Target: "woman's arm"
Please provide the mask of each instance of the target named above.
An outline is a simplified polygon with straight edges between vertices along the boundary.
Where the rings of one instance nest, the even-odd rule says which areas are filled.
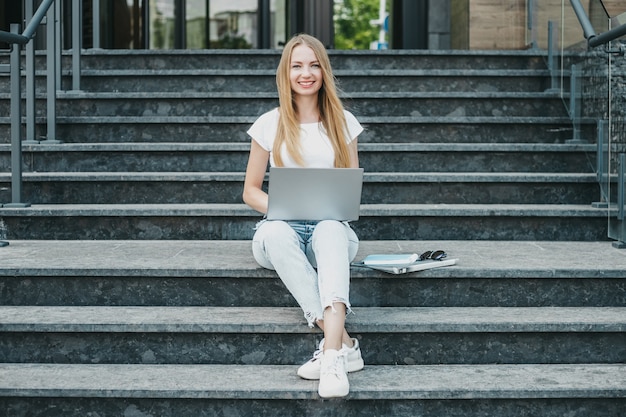
[[[347,145],[349,146],[350,160],[350,167],[353,168],[357,168],[359,167],[358,146],[358,137],[356,137]]]
[[[264,149],[254,140],[252,140],[248,163],[247,166],[243,192],[243,199],[246,204],[255,210],[266,215],[268,206],[268,194],[262,190],[262,186],[265,176],[269,159],[269,152]]]

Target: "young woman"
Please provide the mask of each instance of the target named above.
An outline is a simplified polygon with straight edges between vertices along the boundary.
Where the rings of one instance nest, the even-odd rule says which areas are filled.
[[[262,188],[268,162],[273,166],[327,168],[358,168],[357,136],[364,130],[354,116],[344,109],[338,96],[328,55],[322,43],[312,36],[301,34],[294,37],[285,45],[276,75],[280,107],[261,115],[247,132],[252,139],[243,192],[244,202],[261,213],[267,213],[268,197]],[[257,225],[252,244],[254,257],[261,266],[275,271],[303,310],[309,326],[319,326],[325,335],[312,358],[298,369],[298,375],[305,379],[320,379],[318,394],[325,398],[346,396],[350,390],[347,372],[359,371],[364,367],[357,338],[351,338],[345,329],[345,317],[350,311],[349,293],[350,263],[356,255],[358,247],[358,237],[346,222],[326,220],[318,222],[263,220]]]

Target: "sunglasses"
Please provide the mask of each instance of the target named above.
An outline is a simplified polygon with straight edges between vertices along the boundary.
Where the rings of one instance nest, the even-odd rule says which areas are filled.
[[[442,250],[439,250],[435,251],[427,251],[423,253],[419,256],[419,260],[421,261],[430,259],[435,260],[441,260],[447,257],[447,254]]]

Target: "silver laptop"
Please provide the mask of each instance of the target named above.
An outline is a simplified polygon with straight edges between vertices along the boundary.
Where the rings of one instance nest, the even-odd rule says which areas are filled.
[[[347,221],[359,219],[359,214],[363,177],[363,168],[296,168],[270,167],[268,190],[269,200],[267,219],[272,220],[334,220]]]

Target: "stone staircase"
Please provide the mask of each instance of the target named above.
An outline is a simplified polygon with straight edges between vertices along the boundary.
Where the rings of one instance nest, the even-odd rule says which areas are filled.
[[[364,186],[362,220],[354,225],[362,239],[441,239],[606,240],[606,213],[589,205],[600,198],[593,172],[595,144],[566,144],[571,125],[558,94],[544,92],[550,80],[541,56],[526,52],[460,53],[390,51],[378,54],[334,51],[333,61],[347,105],[368,129],[360,139],[360,160],[367,173]],[[25,172],[24,199],[34,206],[25,210],[3,210],[2,215],[13,238],[31,239],[249,239],[258,215],[241,204],[241,187],[249,143],[245,130],[259,114],[278,105],[273,73],[279,57],[276,51],[226,53],[189,51],[166,53],[149,51],[140,53],[112,52],[88,53],[84,59],[83,91],[62,93],[58,106],[59,120],[58,137],[65,143],[28,145],[24,149]],[[8,118],[0,118],[0,131],[5,144],[0,144],[0,172],[10,172]],[[0,175],[0,188],[8,188],[9,175]],[[6,94],[1,102],[2,114],[9,114]],[[588,137],[595,135],[592,123],[583,126]],[[463,228],[450,228],[449,224],[463,224]],[[46,111],[43,98],[38,112]]]
[[[279,58],[277,51],[88,51],[84,59],[83,91],[62,93],[59,102],[59,137],[65,143],[24,145],[24,200],[33,203],[29,208],[0,208],[0,218],[7,224],[9,245],[0,250],[0,414],[10,416],[329,416],[622,416],[626,406],[626,256],[607,241],[606,211],[591,206],[600,197],[593,170],[595,145],[568,143],[572,128],[559,96],[546,91],[550,79],[541,56],[532,52],[330,51],[346,104],[368,129],[360,138],[360,159],[365,171],[362,218],[353,224],[363,242],[357,259],[374,252],[413,252],[442,248],[460,262],[455,266],[398,276],[353,268],[351,290],[355,313],[348,318],[349,331],[361,341],[367,369],[350,375],[351,393],[347,400],[320,401],[315,382],[299,380],[294,370],[311,355],[322,335],[307,328],[299,310],[274,273],[260,268],[252,260],[249,239],[259,215],[241,204],[241,191],[249,141],[244,132],[259,114],[277,105],[273,72]],[[0,190],[10,185],[8,94],[0,95]],[[586,122],[583,134],[593,138],[595,127]],[[9,201],[10,193],[0,191],[0,204]],[[1,92],[9,81],[0,74]]]

